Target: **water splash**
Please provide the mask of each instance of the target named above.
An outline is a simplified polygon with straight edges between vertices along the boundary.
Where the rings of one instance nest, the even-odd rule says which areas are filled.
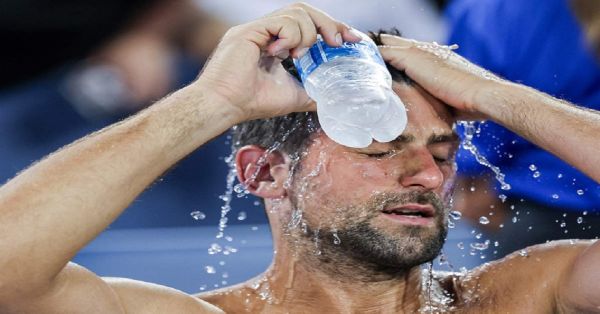
[[[452,55],[453,51],[459,48],[458,44],[448,45],[441,45],[436,42],[420,42],[415,45],[418,48],[431,53],[443,60],[447,59]]]
[[[208,266],[210,265],[206,266],[205,265],[205,269],[206,273],[211,274],[215,274],[216,272],[215,268],[212,266]]]
[[[337,233],[337,230],[334,230],[332,234],[333,236],[333,242],[335,245],[339,245],[341,242],[341,241]]]
[[[487,240],[483,242],[475,242],[470,244],[470,246],[472,249],[480,251],[487,250],[489,246],[490,242],[490,240]]]
[[[199,211],[194,211],[190,213],[190,214],[194,220],[202,220],[206,218],[206,216],[203,212]]]
[[[460,220],[462,216],[462,213],[460,211],[452,210],[454,211],[450,211],[449,216],[454,220]]]
[[[475,158],[478,163],[490,169],[495,175],[496,180],[500,183],[500,188],[503,190],[510,190],[511,186],[505,180],[505,176],[498,167],[495,166],[490,163],[485,156],[482,155],[472,141],[475,134],[480,132],[480,125],[475,121],[460,121],[456,123],[464,128],[464,139],[461,145],[466,150],[470,152]]]

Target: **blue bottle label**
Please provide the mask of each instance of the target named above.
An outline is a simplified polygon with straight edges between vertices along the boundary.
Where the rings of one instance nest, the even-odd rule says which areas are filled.
[[[303,83],[310,74],[322,64],[326,63],[340,57],[347,57],[362,58],[374,61],[385,67],[385,64],[376,45],[372,42],[368,40],[363,40],[357,43],[345,42],[341,47],[332,47],[325,43],[319,35],[316,43],[311,47],[309,49],[307,53],[298,59],[294,59],[294,64]]]

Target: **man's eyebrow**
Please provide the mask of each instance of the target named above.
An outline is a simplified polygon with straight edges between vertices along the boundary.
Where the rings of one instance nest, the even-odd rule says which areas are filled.
[[[460,138],[459,137],[455,132],[450,132],[452,133],[440,134],[432,134],[429,138],[427,142],[428,144],[443,143],[447,142],[456,143],[460,142]]]
[[[402,134],[392,141],[391,143],[396,144],[400,144],[409,143],[415,141],[415,136],[411,134]]]

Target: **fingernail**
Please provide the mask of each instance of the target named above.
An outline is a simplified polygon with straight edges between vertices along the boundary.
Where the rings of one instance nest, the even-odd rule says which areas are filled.
[[[335,38],[336,43],[341,46],[343,44],[342,35],[340,33],[336,33]]]
[[[362,40],[362,33],[359,31],[353,28],[350,28],[349,31],[349,33],[356,37],[358,40]]]
[[[283,50],[281,51],[275,55],[276,57],[281,59],[284,60],[282,59],[287,59],[289,56],[289,51],[287,50]]]

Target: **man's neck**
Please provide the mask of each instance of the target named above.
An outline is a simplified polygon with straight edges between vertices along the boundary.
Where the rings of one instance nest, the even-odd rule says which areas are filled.
[[[312,253],[295,254],[286,247],[278,250],[272,265],[255,287],[261,286],[268,286],[268,290],[263,288],[266,303],[264,308],[273,307],[274,312],[279,307],[291,312],[296,308],[306,312],[368,312],[413,313],[419,310],[422,299],[422,271],[418,266],[403,272],[398,272],[397,276],[391,277],[387,274],[383,276],[374,276],[370,281],[366,275],[360,274],[360,266],[352,270],[345,266],[343,270],[330,271],[336,266],[335,260],[326,261],[318,256],[305,256]]]

